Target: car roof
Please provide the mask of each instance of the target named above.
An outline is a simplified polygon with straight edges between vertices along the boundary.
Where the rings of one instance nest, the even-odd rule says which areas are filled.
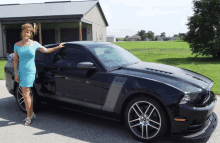
[[[92,41],[76,41],[72,42],[67,42],[65,43],[72,44],[70,43],[75,44],[81,45],[87,47],[88,46],[101,45],[111,44],[113,43],[106,42]]]
[[[93,41],[74,41],[70,42],[64,42],[69,45],[71,44],[75,44],[83,46],[87,48],[88,48],[95,45],[109,45],[113,44],[109,42],[105,42]],[[56,44],[48,44],[43,46],[48,47],[55,45],[54,46],[59,44],[60,43]]]

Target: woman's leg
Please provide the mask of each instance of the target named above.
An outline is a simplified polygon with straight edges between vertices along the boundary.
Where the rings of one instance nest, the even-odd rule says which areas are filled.
[[[30,88],[28,87],[21,87],[22,89],[22,94],[24,98],[26,108],[27,112],[27,117],[31,117],[31,101],[30,92]]]
[[[33,94],[32,97],[30,91],[29,94],[31,98],[31,105],[30,114],[32,115],[34,111],[33,110]],[[31,90],[31,89],[30,88],[30,90]]]

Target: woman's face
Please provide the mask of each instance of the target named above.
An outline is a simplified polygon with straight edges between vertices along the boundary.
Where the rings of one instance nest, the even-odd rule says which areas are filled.
[[[27,28],[23,30],[22,35],[23,39],[29,39],[31,36],[31,29],[29,28]]]

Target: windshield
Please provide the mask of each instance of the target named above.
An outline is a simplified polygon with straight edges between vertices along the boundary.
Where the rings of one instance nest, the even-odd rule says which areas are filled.
[[[117,45],[111,44],[107,45],[95,45],[91,47],[88,48],[93,54],[97,56],[104,66],[110,70],[114,69],[121,66],[131,65],[129,64],[140,62],[141,60],[136,57],[132,54],[126,50]]]

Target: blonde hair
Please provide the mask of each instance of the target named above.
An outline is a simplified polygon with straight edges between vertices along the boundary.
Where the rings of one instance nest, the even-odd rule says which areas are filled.
[[[33,32],[35,36],[37,32],[37,28],[38,28],[36,23],[34,23],[34,27],[33,28],[32,24],[28,23],[26,23],[21,26],[22,30],[20,34],[20,38],[22,39],[22,34],[23,30],[28,29],[30,28],[31,34],[30,38],[33,40]]]

